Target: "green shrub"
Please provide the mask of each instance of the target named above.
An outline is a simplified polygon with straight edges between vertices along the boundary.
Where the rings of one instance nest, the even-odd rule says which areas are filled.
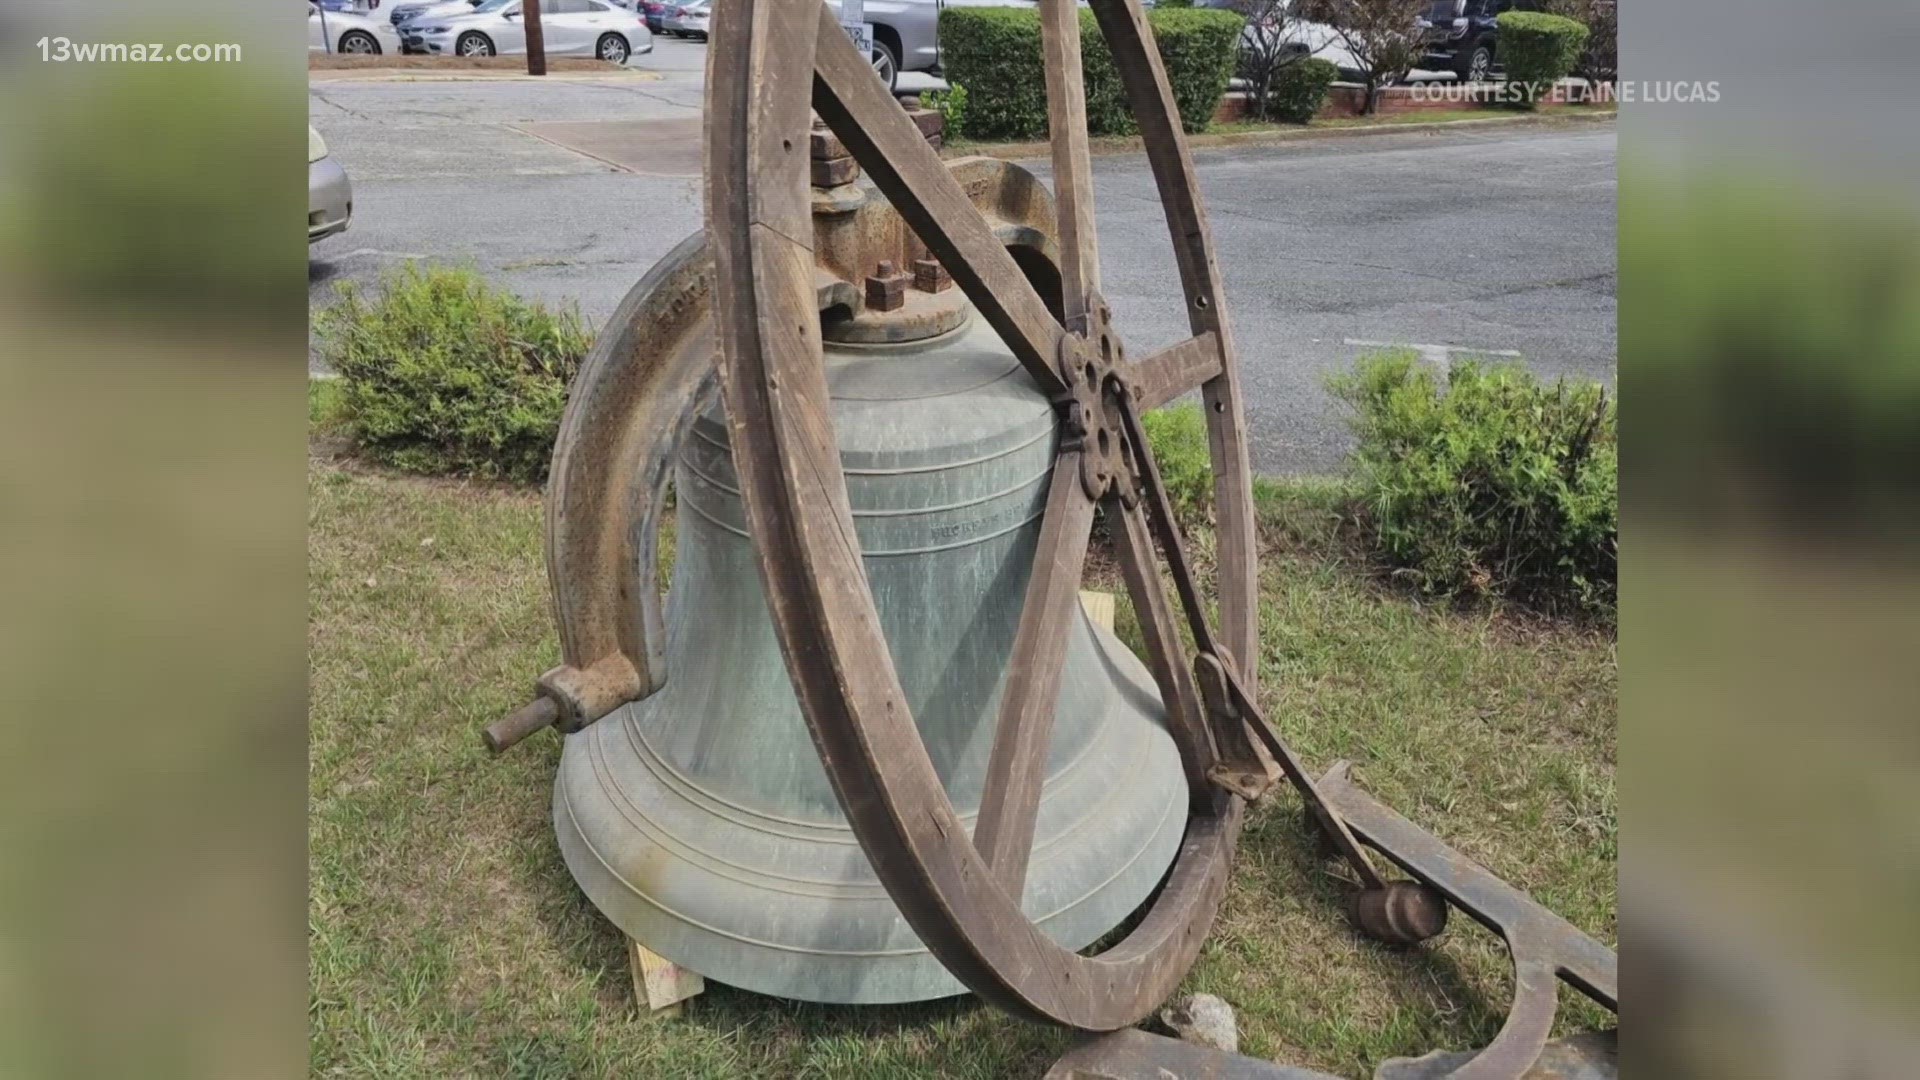
[[[1396,351],[1362,359],[1356,372],[1333,379],[1332,390],[1355,411],[1351,424],[1359,442],[1353,458],[1362,497],[1358,516],[1381,556],[1426,592],[1439,595],[1504,594],[1552,608],[1577,607],[1602,614],[1613,611],[1617,587],[1617,409],[1600,385],[1544,387],[1525,369],[1460,362],[1446,376],[1444,388],[1412,352]]]
[[[545,476],[569,384],[592,340],[576,312],[555,313],[489,286],[473,271],[444,268],[420,269],[412,265],[382,277],[371,299],[350,284],[341,286],[339,302],[316,317],[324,357],[342,377],[347,428],[358,445],[377,461],[412,472],[538,480]]]
[[[1594,83],[1613,83],[1617,80],[1618,58],[1618,16],[1616,0],[1544,0],[1542,10],[1569,18],[1586,26],[1590,31],[1585,46],[1570,73]]]
[[[1275,74],[1268,104],[1270,114],[1289,123],[1306,123],[1311,121],[1325,104],[1331,86],[1338,76],[1338,69],[1333,63],[1319,58],[1307,58],[1283,66]]]
[[[939,14],[942,61],[950,80],[968,87],[963,135],[979,139],[1031,139],[1047,137],[1047,104],[1038,12],[1030,8],[947,7]],[[1235,68],[1242,18],[1230,12],[1204,9],[1156,9],[1148,15],[1185,130],[1202,131],[1213,117]],[[1123,87],[1091,11],[1081,11],[1082,66],[1090,135],[1124,135],[1136,130]]]
[[[1177,515],[1184,519],[1200,517],[1211,507],[1213,500],[1213,476],[1205,415],[1198,405],[1187,403],[1158,409],[1144,414],[1142,423],[1164,486]]]
[[[343,386],[338,378],[316,378],[310,377],[308,381],[308,423],[311,431],[325,433],[344,427],[346,423],[346,411]]]
[[[1151,11],[1149,19],[1183,125],[1188,133],[1204,131],[1210,124],[1238,66],[1238,54],[1244,19],[1236,13],[1213,9],[1174,9]],[[1104,57],[1110,56],[1102,40],[1098,52]]]
[[[941,115],[946,138],[955,138],[963,134],[968,99],[968,93],[964,85],[957,82],[950,82],[948,90],[931,90],[920,93],[922,107],[933,109]]]
[[[1516,103],[1525,108],[1532,108],[1550,92],[1556,82],[1570,74],[1582,56],[1589,37],[1589,30],[1585,25],[1562,16],[1535,12],[1507,11],[1497,18],[1499,50],[1509,83],[1526,88],[1526,95]]]

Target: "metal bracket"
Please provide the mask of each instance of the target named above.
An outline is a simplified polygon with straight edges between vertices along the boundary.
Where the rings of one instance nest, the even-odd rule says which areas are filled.
[[[1379,1065],[1374,1080],[1618,1080],[1614,1033],[1590,1033],[1550,1043],[1548,1037],[1557,1011],[1557,981],[1562,980],[1617,1014],[1617,954],[1352,784],[1345,761],[1329,769],[1315,785],[1330,809],[1343,818],[1355,836],[1507,941],[1515,972],[1515,994],[1499,1034],[1479,1052],[1438,1052],[1415,1059],[1393,1059]],[[1096,1038],[1065,1055],[1045,1076],[1051,1080],[1334,1080],[1325,1074],[1212,1050],[1133,1029]]]
[[[1348,763],[1341,761],[1321,777],[1317,787],[1361,840],[1507,941],[1515,972],[1515,995],[1506,1020],[1494,1041],[1463,1065],[1443,1075],[1465,1080],[1503,1080],[1525,1076],[1545,1049],[1557,1007],[1557,981],[1562,979],[1608,1010],[1618,1012],[1616,954],[1522,892],[1503,881],[1350,783]]]
[[[1223,1052],[1135,1029],[1127,1029],[1090,1039],[1065,1055],[1045,1074],[1044,1080],[1340,1080],[1330,1074]],[[1618,1080],[1616,1031],[1584,1033],[1548,1044],[1533,1068],[1517,1075],[1518,1080]],[[1379,1065],[1373,1080],[1439,1080],[1459,1076],[1458,1067],[1476,1057],[1475,1053],[1438,1051],[1416,1059],[1392,1059]]]

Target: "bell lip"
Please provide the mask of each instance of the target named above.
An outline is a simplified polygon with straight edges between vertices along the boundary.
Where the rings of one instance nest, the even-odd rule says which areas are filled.
[[[626,706],[589,728],[567,736],[556,788],[565,788],[571,754],[585,754],[598,791],[618,813],[626,829],[646,836],[658,847],[687,864],[750,887],[777,880],[811,888],[840,899],[878,898],[887,895],[877,880],[857,881],[809,877],[765,870],[689,844],[634,799],[636,789],[607,781],[612,774],[605,740],[625,737],[624,750],[653,779],[644,786],[704,820],[742,831],[743,838],[770,837],[783,841],[857,848],[859,843],[848,824],[793,819],[748,807],[684,775],[647,740],[632,712],[650,704],[644,701]],[[1134,783],[1151,783],[1152,755],[1138,754],[1126,760],[1123,770],[1106,778],[1109,787],[1068,820],[1055,823],[1049,835],[1035,843],[1030,857],[1044,862],[1065,845],[1084,840],[1096,819],[1113,820],[1123,816]],[[1109,754],[1119,761],[1127,733],[1106,722],[1098,735],[1044,778],[1040,809],[1056,802],[1097,755]],[[1112,662],[1112,649],[1125,647],[1089,620],[1086,627],[1094,637],[1096,658],[1117,687],[1115,711],[1126,707],[1123,686],[1131,673]],[[1089,886],[1083,896],[1036,918],[1038,922],[1058,917],[1114,880],[1110,877]],[[1172,747],[1163,722],[1151,713],[1160,703],[1151,698],[1151,707],[1134,706]],[[978,808],[957,815],[962,822],[977,821]],[[600,861],[614,877],[633,888],[602,856]],[[568,823],[580,827],[568,803]],[[598,856],[601,849],[588,840],[588,847]],[[790,827],[768,829],[763,822]]]
[[[596,740],[616,734],[606,724],[632,728],[623,711],[567,738],[553,794],[553,821],[564,862],[587,898],[626,934],[658,954],[714,980],[772,996],[827,1003],[876,1004],[932,1000],[967,992],[914,936],[868,868],[860,881],[816,883],[813,888],[828,894],[782,898],[763,885],[690,860],[674,851],[689,844],[656,820],[649,823],[671,842],[664,844],[648,834],[643,841],[664,860],[652,868],[672,865],[687,877],[654,892],[694,895],[722,880],[735,877],[748,900],[760,889],[776,909],[829,926],[837,919],[885,918],[892,927],[882,937],[905,936],[913,945],[878,949],[813,949],[751,936],[679,911],[671,899],[641,891],[594,842],[571,801],[579,782],[568,779],[584,767],[599,786]],[[1139,839],[1117,847],[1123,853],[1099,879],[1071,886],[1072,897],[1032,921],[1067,948],[1083,949],[1132,917],[1158,890],[1186,834],[1186,785],[1156,697],[1137,680],[1148,677],[1137,656],[1082,613],[1082,623],[1094,639],[1096,656],[1116,684],[1109,714],[1132,712],[1153,730],[1149,747],[1126,756],[1120,747],[1105,747],[1127,772],[1120,780],[1089,775],[1085,782],[1104,793],[1036,848],[1036,857],[1057,845],[1087,842],[1100,821],[1129,816],[1148,818],[1124,832]],[[1157,774],[1169,793],[1156,815],[1135,793],[1153,789]],[[857,845],[844,821],[838,826],[805,825],[811,831],[836,829]],[[1102,750],[1103,738],[1095,737],[1073,763]],[[621,829],[647,833],[620,808]],[[582,793],[602,800],[621,797],[602,787]],[[1127,740],[1127,730],[1110,726],[1107,738]],[[748,904],[744,918],[750,923],[758,909]],[[847,904],[874,909],[849,914]],[[684,801],[685,796],[671,791],[665,797]],[[708,812],[690,802],[683,809]],[[631,862],[651,857],[642,850]]]
[[[969,990],[944,968],[925,945],[886,950],[817,950],[749,938],[696,920],[639,891],[613,871],[574,820],[562,786],[555,785],[553,822],[564,865],[593,906],[625,935],[667,959],[712,980],[768,996],[826,1004],[902,1004],[965,995]],[[1149,837],[1110,876],[1067,905],[1033,921],[1064,948],[1081,950],[1130,920],[1157,894],[1186,833],[1185,800],[1170,800]],[[1053,934],[1051,927],[1091,904],[1100,904],[1106,911],[1068,938]],[[769,956],[805,956],[810,967],[783,971],[766,963]],[[619,892],[595,888],[592,867],[597,865]],[[1140,875],[1123,890],[1107,892],[1131,872]],[[660,930],[636,924],[663,920]],[[836,977],[829,969],[844,969]]]

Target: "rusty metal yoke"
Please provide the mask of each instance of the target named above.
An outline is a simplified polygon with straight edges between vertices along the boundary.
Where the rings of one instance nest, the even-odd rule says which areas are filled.
[[[1357,837],[1506,941],[1515,973],[1515,992],[1506,1020],[1493,1042],[1477,1052],[1436,1052],[1417,1059],[1391,1059],[1377,1068],[1374,1080],[1615,1080],[1618,1074],[1614,1034],[1592,1033],[1549,1043],[1560,979],[1610,1011],[1618,1012],[1617,957],[1611,950],[1366,793],[1351,781],[1349,764],[1341,760],[1318,779],[1317,790]],[[1091,1040],[1067,1054],[1047,1074],[1046,1080],[1332,1080],[1327,1074],[1224,1053],[1131,1029]]]

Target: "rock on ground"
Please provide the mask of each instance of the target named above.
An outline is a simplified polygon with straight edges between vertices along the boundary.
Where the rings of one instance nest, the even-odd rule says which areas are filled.
[[[1160,1023],[1182,1040],[1232,1054],[1238,1054],[1238,1037],[1236,1020],[1232,1008],[1219,997],[1203,993],[1180,998],[1162,1009],[1158,1015]]]

